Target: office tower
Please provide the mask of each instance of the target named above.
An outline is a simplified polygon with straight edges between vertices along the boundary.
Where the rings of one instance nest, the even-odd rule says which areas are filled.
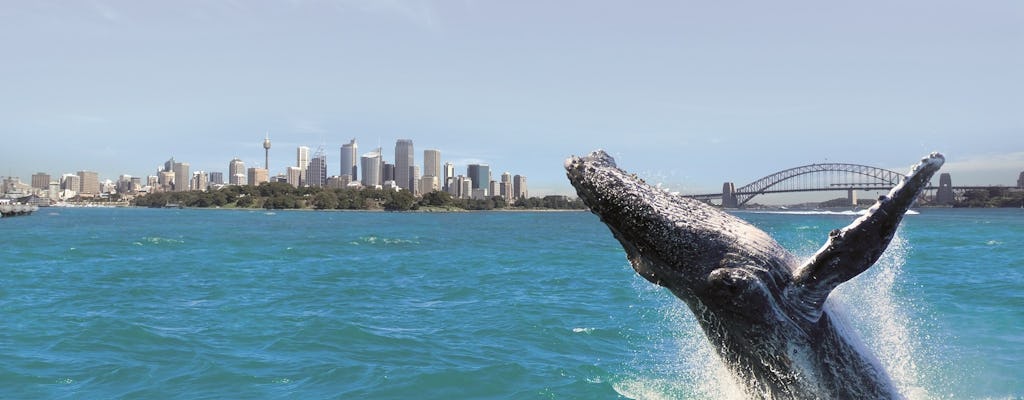
[[[174,191],[179,192],[184,192],[189,190],[191,173],[189,172],[190,167],[190,163],[179,163],[175,162],[173,171],[175,176],[174,185]]]
[[[387,162],[382,162],[382,183],[388,181],[395,181],[395,165]]]
[[[212,185],[224,185],[223,172],[210,172],[209,175],[209,183]]]
[[[1021,189],[1024,189],[1024,172],[1021,172],[1017,181],[1017,187]]]
[[[364,154],[361,158],[361,163],[360,167],[362,175],[362,179],[361,182],[364,187],[372,188],[380,186],[382,181],[381,170],[381,157],[380,150],[379,148],[375,151]]]
[[[499,190],[497,194],[504,198],[507,202],[511,202],[513,197],[512,192],[513,186],[512,177],[509,172],[504,172],[501,176],[501,180]]]
[[[151,176],[147,176],[147,186],[151,187],[151,188],[155,187],[159,185],[159,178],[158,176],[150,175]]]
[[[303,170],[301,168],[293,166],[288,166],[286,173],[286,182],[296,188],[300,187],[302,180],[302,174]]]
[[[60,183],[55,181],[50,183],[47,196],[51,200],[58,201],[60,198]]]
[[[98,173],[90,171],[78,171],[77,174],[80,180],[80,188],[77,192],[81,195],[98,195],[100,192],[100,184],[98,176]]]
[[[306,172],[306,178],[305,185],[312,187],[322,187],[326,186],[327,170],[327,162],[323,147],[319,147],[311,159]]]
[[[253,167],[250,167],[247,172],[247,178],[248,185],[253,186],[257,186],[262,183],[269,182],[269,172],[265,169]]]
[[[246,172],[245,163],[241,160],[236,157],[229,164],[229,184],[234,185],[246,185]]]
[[[473,189],[487,189],[490,181],[490,172],[488,164],[469,164],[467,167],[467,177],[473,180]]]
[[[302,179],[306,179],[304,177],[306,169],[308,168],[310,151],[309,147],[305,146],[297,146],[296,166],[302,170]]]
[[[518,175],[513,176],[513,196],[515,199],[526,198],[528,197],[528,192],[527,187],[526,176]]]
[[[62,178],[62,190],[68,190],[73,191],[77,193],[81,190],[81,179],[78,175],[72,174],[64,174]]]
[[[123,194],[129,193],[133,190],[132,186],[132,182],[133,178],[129,175],[121,175],[116,183],[115,188],[116,193]]]
[[[169,160],[164,163],[164,166],[163,171],[170,172],[172,173],[175,162],[173,157],[172,156]]]
[[[158,171],[158,181],[160,189],[164,191],[170,191],[173,187],[173,183],[175,179],[175,175],[173,171]]]
[[[415,165],[409,167],[409,177],[410,181],[409,184],[409,188],[410,192],[414,195],[419,195],[420,191],[418,187],[419,181],[419,167]]]
[[[340,150],[340,175],[348,175],[353,181],[357,176],[357,167],[358,155],[357,151],[358,147],[356,139],[352,138],[348,144],[343,144]]]
[[[489,182],[487,194],[486,196],[489,197],[498,196],[500,192],[498,191],[499,185],[500,184],[496,181],[492,180]]]
[[[451,182],[455,177],[455,173],[454,164],[450,162],[445,162],[443,168],[443,177],[442,175],[440,183],[442,190],[448,191],[449,186]]]
[[[395,147],[395,166],[394,179],[399,187],[406,190],[413,191],[411,184],[413,182],[410,175],[411,167],[415,165],[414,156],[414,150],[412,141],[408,139],[397,139]]]
[[[31,182],[31,187],[37,189],[48,190],[51,178],[49,174],[43,172],[39,172],[32,175]]]
[[[131,177],[130,180],[130,185],[131,191],[137,191],[141,189],[142,187],[142,182],[140,177]]]
[[[423,176],[428,176],[441,177],[441,154],[439,150],[433,149],[424,150],[424,157]]]
[[[198,171],[193,174],[191,185],[191,190],[202,191],[206,191],[209,185],[208,174],[202,171]]]
[[[268,172],[269,170],[269,150],[271,147],[271,142],[269,138],[269,131],[267,131],[265,139],[262,144],[264,149],[265,149],[265,165],[264,170],[265,168]]]

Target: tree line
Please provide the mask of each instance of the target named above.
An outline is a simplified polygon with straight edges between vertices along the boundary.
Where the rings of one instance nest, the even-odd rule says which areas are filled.
[[[142,207],[165,207],[169,205],[203,208],[215,207],[232,208],[345,210],[372,210],[405,211],[424,209],[455,210],[536,209],[586,209],[581,200],[558,196],[522,198],[510,204],[503,197],[495,196],[482,199],[456,199],[446,192],[433,191],[417,199],[407,190],[389,190],[374,188],[354,188],[334,189],[315,187],[296,188],[289,184],[281,182],[265,182],[257,186],[243,185],[230,185],[217,190],[178,192],[156,192],[136,197],[133,204]]]

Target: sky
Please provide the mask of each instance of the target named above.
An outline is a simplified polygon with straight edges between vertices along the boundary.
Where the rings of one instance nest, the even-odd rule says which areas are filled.
[[[562,167],[565,157],[605,148],[624,169],[683,193],[717,192],[725,180],[739,186],[784,169],[818,162],[849,162],[903,171],[931,150],[944,152],[954,185],[1013,184],[1024,167],[1024,3],[1017,1],[894,1],[827,2],[813,1],[403,1],[395,0],[245,1],[223,0],[156,2],[120,1],[0,1],[0,174],[28,179],[38,170],[56,175],[84,170],[98,171],[102,179],[151,175],[170,157],[190,163],[192,171],[225,171],[234,156],[255,167],[263,162],[262,140],[269,131],[272,175],[295,163],[296,146],[325,147],[330,173],[337,174],[340,145],[356,137],[361,154],[381,145],[387,161],[393,161],[395,139],[413,139],[419,164],[424,149],[437,149],[463,173],[468,162],[489,163],[496,176],[505,171],[527,176],[531,195],[572,194]]]

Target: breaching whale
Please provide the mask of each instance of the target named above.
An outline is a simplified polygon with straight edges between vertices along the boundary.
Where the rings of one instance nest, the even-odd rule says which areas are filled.
[[[618,168],[610,156],[600,149],[584,157],[571,157],[564,162],[568,177],[583,202],[605,223],[622,246],[633,269],[646,280],[664,287],[686,303],[719,356],[746,389],[748,396],[775,399],[878,399],[901,398],[888,375],[870,353],[847,336],[826,299],[834,288],[871,267],[885,250],[905,213],[944,162],[943,155],[934,152],[920,161],[901,182],[849,226],[832,231],[822,248],[803,263],[763,231],[740,219],[711,206],[648,185],[640,178]]]

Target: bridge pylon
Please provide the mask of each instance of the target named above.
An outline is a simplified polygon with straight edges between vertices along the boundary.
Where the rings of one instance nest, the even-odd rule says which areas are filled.
[[[955,199],[954,193],[951,182],[951,177],[949,173],[942,173],[940,176],[940,182],[938,190],[937,189],[935,200],[938,205],[952,205]]]
[[[738,208],[738,200],[736,194],[735,186],[733,182],[723,182],[722,199],[722,208]]]

